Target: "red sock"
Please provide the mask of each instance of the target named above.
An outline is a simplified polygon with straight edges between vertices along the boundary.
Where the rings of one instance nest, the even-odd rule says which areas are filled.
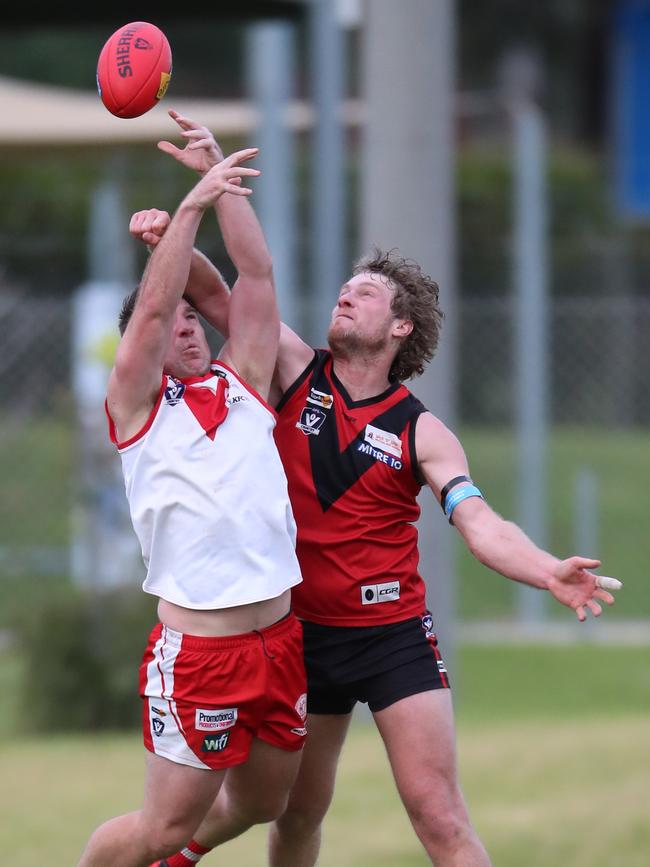
[[[172,856],[165,859],[165,863],[170,867],[190,867],[200,861],[203,856],[212,850],[207,848],[192,840],[189,844],[180,851]]]

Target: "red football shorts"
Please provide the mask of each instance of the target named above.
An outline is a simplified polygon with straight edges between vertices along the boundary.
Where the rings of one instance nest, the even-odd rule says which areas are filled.
[[[225,637],[199,637],[176,632],[159,623],[151,632],[140,670],[140,693],[143,699],[143,731],[145,747],[152,752],[178,763],[200,768],[222,769],[246,762],[253,737],[285,750],[299,750],[303,745],[306,732],[306,679],[303,659],[302,626],[291,612],[287,617],[260,631]]]

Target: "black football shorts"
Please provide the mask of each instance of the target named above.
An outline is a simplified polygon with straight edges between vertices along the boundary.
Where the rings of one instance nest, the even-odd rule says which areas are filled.
[[[302,621],[308,688],[307,710],[311,714],[348,714],[357,701],[367,703],[371,711],[379,711],[405,697],[425,691],[449,687],[447,672],[439,651],[430,612],[426,611],[423,615],[383,626],[359,627],[334,627]]]

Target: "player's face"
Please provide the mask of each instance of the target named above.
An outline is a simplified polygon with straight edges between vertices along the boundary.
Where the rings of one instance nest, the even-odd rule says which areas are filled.
[[[362,272],[349,279],[341,288],[337,302],[333,312],[328,333],[328,340],[333,349],[345,347],[349,349],[368,349],[377,350],[390,343],[395,318],[391,310],[393,290],[389,282],[383,276],[367,272]]]
[[[175,313],[170,347],[166,357],[164,367],[165,371],[179,378],[202,375],[209,370],[210,362],[210,351],[204,330],[199,320],[196,310],[186,300],[180,300]]]

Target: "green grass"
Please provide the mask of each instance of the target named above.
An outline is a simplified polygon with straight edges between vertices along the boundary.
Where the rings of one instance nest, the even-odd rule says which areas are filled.
[[[646,867],[650,848],[650,827],[647,817],[650,752],[650,672],[648,648],[587,645],[559,647],[469,646],[458,648],[457,705],[459,766],[462,784],[474,824],[489,850],[495,867],[548,867],[559,864],[575,867]],[[20,717],[27,709],[12,715],[18,729],[0,736],[0,764],[6,784],[0,788],[0,852],[11,852],[11,867],[32,867],[36,864],[64,867],[73,865],[92,829],[105,818],[140,806],[143,776],[143,754],[139,735],[20,738]],[[387,760],[374,726],[360,722],[353,728],[342,758],[335,800],[327,819],[321,861],[322,867],[425,867],[429,863],[414,836],[391,781]],[[258,827],[202,860],[204,865],[235,864],[239,867],[264,866],[266,830]],[[0,689],[9,696],[19,668],[17,659],[0,656]]]

